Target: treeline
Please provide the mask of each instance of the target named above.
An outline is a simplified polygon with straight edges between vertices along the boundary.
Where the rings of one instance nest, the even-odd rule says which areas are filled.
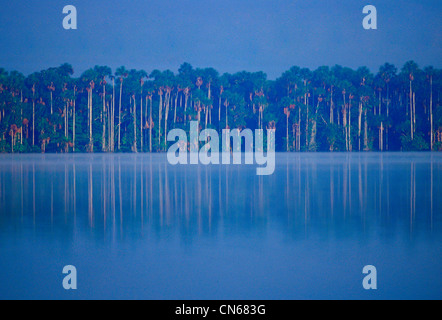
[[[212,128],[220,131],[225,128],[256,129],[276,128],[276,151],[381,151],[442,150],[442,112],[441,101],[442,71],[431,66],[421,70],[415,62],[409,61],[399,70],[393,65],[385,63],[375,75],[364,66],[356,70],[340,66],[320,67],[314,71],[294,66],[275,81],[268,80],[264,72],[244,72],[220,75],[214,68],[196,69],[187,63],[182,64],[178,72],[155,70],[149,74],[142,70],[127,70],[121,66],[114,74],[109,67],[97,66],[84,72],[79,78],[73,78],[73,67],[68,64],[34,73],[26,77],[19,72],[0,69],[0,152],[159,152],[167,150],[167,132],[174,128],[189,130],[189,122],[198,120],[201,129]]]

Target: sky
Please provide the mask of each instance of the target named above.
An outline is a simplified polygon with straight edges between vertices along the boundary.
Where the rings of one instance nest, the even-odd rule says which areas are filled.
[[[367,66],[375,73],[384,62],[391,62],[400,68],[407,60],[414,60],[422,67],[429,65],[442,68],[442,0],[220,0],[95,0],[91,1],[79,0],[0,0],[0,67],[10,70],[17,70],[26,74],[67,63],[73,65],[76,77],[88,68],[98,65],[108,65],[114,70],[123,64],[127,68],[143,69],[149,72],[155,69],[177,71],[182,62],[189,62],[195,67],[213,67],[221,73],[243,71],[265,71],[272,80],[294,65],[314,69],[323,65],[332,66],[336,64],[353,68]],[[366,30],[362,27],[363,7],[368,4],[376,6],[378,17],[378,30]],[[78,30],[65,30],[61,24],[65,16],[62,12],[64,5],[73,5],[77,8]]]

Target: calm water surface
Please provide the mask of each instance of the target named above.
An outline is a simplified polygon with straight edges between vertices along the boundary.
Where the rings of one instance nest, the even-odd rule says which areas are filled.
[[[442,155],[434,153],[354,154],[278,154],[275,175],[258,177],[255,166],[169,166],[164,155],[0,155],[0,298],[111,299],[324,299],[442,298],[442,231]],[[376,266],[378,271],[378,291],[365,291],[362,287],[362,267],[369,264]],[[78,271],[78,291],[65,291],[62,286],[64,265],[75,265]]]

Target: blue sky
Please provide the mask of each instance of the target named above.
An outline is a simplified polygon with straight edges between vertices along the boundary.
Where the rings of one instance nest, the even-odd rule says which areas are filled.
[[[8,1],[0,0],[0,66],[9,70],[15,69],[26,74],[66,62],[73,65],[77,75],[84,70],[97,64],[110,66],[114,69],[120,65],[150,71],[154,69],[169,69],[176,71],[181,63],[189,62],[196,67],[215,67],[219,72],[254,71],[263,70],[272,80],[293,65],[312,68],[322,65],[333,65],[338,64],[354,68],[365,65],[375,72],[383,62],[391,62],[400,67],[407,60],[415,60],[421,66],[432,65],[442,68],[442,0],[411,0],[407,1],[365,0],[164,0],[86,1],[72,0]],[[378,30],[367,31],[362,28],[362,8],[368,4],[376,5],[378,12]],[[78,30],[67,31],[62,28],[62,10],[65,5],[75,5],[78,11]]]

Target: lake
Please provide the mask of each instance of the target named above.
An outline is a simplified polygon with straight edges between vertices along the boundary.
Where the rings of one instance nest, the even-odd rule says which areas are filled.
[[[276,170],[272,176],[256,176],[256,166],[234,165],[206,166],[202,165],[170,166],[164,154],[81,155],[0,155],[0,299],[427,299],[442,299],[442,196],[442,153],[324,153],[276,154]],[[75,265],[78,273],[78,290],[64,290],[62,269],[65,265]],[[378,290],[363,290],[364,265],[374,265],[377,270]]]

